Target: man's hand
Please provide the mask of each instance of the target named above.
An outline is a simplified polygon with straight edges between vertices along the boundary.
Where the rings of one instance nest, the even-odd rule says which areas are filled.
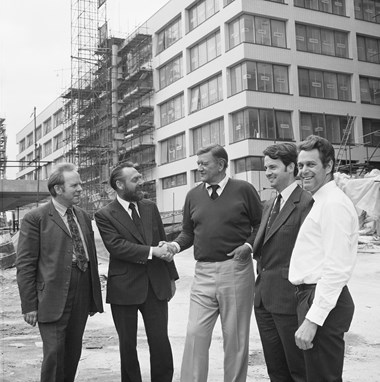
[[[23,315],[25,322],[27,322],[29,324],[34,327],[36,325],[37,321],[37,311],[33,311],[26,313]]]
[[[157,247],[153,247],[153,250],[152,255],[157,257],[168,262],[170,262],[173,260],[174,254],[168,248],[168,243],[161,241]]]
[[[233,257],[235,261],[245,261],[250,255],[251,257],[251,251],[248,245],[244,244],[236,248],[230,253],[227,254],[227,256]]]
[[[307,350],[313,348],[313,344],[312,342],[315,336],[316,332],[318,328],[318,325],[312,322],[307,319],[306,318],[298,329],[295,334],[295,341],[297,346],[302,350]]]

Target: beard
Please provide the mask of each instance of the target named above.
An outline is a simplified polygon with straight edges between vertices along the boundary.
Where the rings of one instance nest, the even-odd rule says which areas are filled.
[[[132,192],[133,191],[128,190],[124,190],[122,197],[123,199],[132,202],[137,202],[143,199],[144,195],[144,194],[142,190],[136,190]]]

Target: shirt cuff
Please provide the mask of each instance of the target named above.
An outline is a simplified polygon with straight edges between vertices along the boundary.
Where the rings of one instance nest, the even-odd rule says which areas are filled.
[[[148,260],[152,260],[153,256],[153,247],[150,247],[148,258]]]
[[[247,242],[243,243],[248,246],[250,249],[251,253],[253,253],[253,248],[251,244]]]
[[[322,326],[327,317],[329,313],[317,306],[313,304],[312,304],[309,310],[306,315],[306,318],[310,321],[320,326]]]

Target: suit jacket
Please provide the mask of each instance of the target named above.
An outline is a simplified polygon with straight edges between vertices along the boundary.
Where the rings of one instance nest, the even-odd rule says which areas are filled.
[[[58,320],[62,315],[69,289],[72,266],[73,243],[68,229],[52,202],[48,203],[27,213],[23,219],[18,243],[16,263],[17,271],[17,277],[23,313],[38,311],[38,322],[53,322]],[[92,291],[90,312],[103,312],[102,300],[97,258],[93,232],[90,219],[84,210],[74,205],[74,210],[85,240],[89,258],[89,265],[91,273]]]
[[[141,236],[130,216],[116,199],[98,211],[95,215],[96,222],[105,245],[110,255],[109,269],[108,274],[106,302],[119,305],[133,305],[143,303],[147,298],[149,281],[159,301],[172,298],[171,281],[179,278],[174,262],[169,263],[156,257],[148,260],[150,247],[158,245],[159,241],[166,240],[163,224],[156,204],[149,200],[144,199],[137,203],[145,234],[145,240]]]
[[[288,280],[289,265],[292,252],[298,233],[300,227],[312,206],[313,200],[310,193],[297,186],[288,199],[270,229],[266,234],[266,228],[275,197],[264,204],[262,219],[253,247],[253,255],[257,262],[257,270],[258,276],[256,280],[254,302],[254,306],[258,307],[262,303],[269,312],[281,314],[296,314],[296,303],[294,286]]]

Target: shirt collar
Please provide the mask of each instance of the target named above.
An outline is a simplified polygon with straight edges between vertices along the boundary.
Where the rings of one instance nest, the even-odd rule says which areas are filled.
[[[297,182],[295,181],[288,186],[280,193],[282,197],[284,203],[286,202],[297,186]]]
[[[219,195],[222,193],[229,179],[229,178],[226,174],[225,177],[218,183],[219,187],[219,189],[217,191]],[[212,185],[208,183],[207,183],[205,183],[206,189]]]
[[[118,201],[127,212],[130,213],[129,205],[132,203],[136,206],[136,210],[138,211],[138,203],[136,202],[130,202],[123,199],[118,195],[116,195],[116,197]]]
[[[54,198],[52,198],[52,201],[55,208],[60,215],[61,217],[65,216],[66,212],[68,208],[60,203]]]
[[[319,189],[312,195],[315,202],[316,202],[319,200],[323,200],[328,194],[330,192],[335,188],[337,187],[336,182],[332,180],[330,181],[324,185]]]

